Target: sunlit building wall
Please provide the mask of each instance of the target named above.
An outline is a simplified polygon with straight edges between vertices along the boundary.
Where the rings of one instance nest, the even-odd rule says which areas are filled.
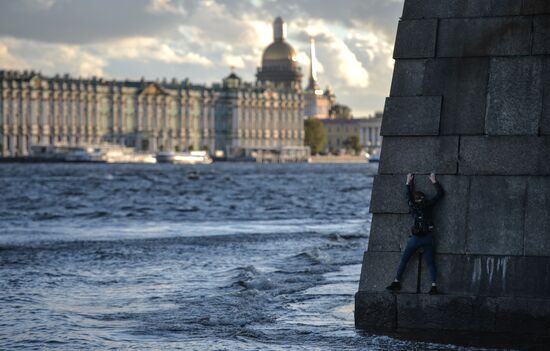
[[[338,152],[346,147],[345,142],[352,136],[357,137],[360,146],[372,153],[378,153],[381,147],[382,139],[380,132],[382,117],[382,113],[377,113],[373,116],[365,118],[343,119],[325,119],[321,120],[325,129],[326,137],[325,151],[330,152]]]
[[[187,82],[106,81],[101,79],[74,79],[68,76],[48,78],[33,72],[0,71],[0,149],[2,157],[29,156],[31,145],[64,145],[73,146],[95,144],[106,142],[133,147],[139,151],[155,152],[160,151],[186,151],[203,149],[213,153],[217,150],[229,157],[249,155],[260,150],[280,153],[282,148],[296,148],[295,152],[303,152],[303,100],[301,94],[286,90],[271,89],[243,83],[234,73],[225,79],[222,86],[218,84],[211,87],[192,85]]]

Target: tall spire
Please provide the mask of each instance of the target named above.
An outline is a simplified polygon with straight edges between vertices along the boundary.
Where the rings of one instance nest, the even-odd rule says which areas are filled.
[[[309,83],[307,89],[310,90],[320,90],[320,87],[317,80],[317,62],[315,50],[315,41],[313,37],[310,37],[310,72]]]
[[[287,33],[287,29],[286,24],[281,17],[278,17],[274,20],[273,25],[273,29],[274,41],[284,41],[286,38]]]

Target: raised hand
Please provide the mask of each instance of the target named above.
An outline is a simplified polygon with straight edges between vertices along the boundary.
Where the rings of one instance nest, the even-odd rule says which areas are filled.
[[[411,173],[408,173],[407,176],[406,184],[408,184],[406,185],[410,184],[414,177],[415,176]]]

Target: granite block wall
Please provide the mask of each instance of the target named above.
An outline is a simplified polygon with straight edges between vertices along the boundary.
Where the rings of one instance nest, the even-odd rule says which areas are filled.
[[[378,174],[375,178],[370,208],[373,215],[369,245],[364,255],[359,290],[356,296],[356,326],[367,330],[392,331],[415,329],[501,333],[521,333],[535,337],[550,337],[550,0],[405,0],[403,14],[398,26],[394,55],[396,62],[389,96],[386,101],[381,133],[384,137]],[[408,172],[418,173],[415,186],[431,196],[436,192],[425,175],[434,170],[446,193],[434,212],[439,286],[444,295],[432,296],[425,294],[431,283],[425,263],[416,255],[409,265],[401,293],[394,295],[384,290],[393,278],[399,258],[406,244],[412,223],[405,200],[405,179]]]

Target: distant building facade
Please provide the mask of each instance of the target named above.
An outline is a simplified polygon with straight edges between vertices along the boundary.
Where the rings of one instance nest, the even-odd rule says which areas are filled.
[[[142,151],[215,149],[214,136],[214,120],[215,92],[206,88],[190,86],[187,82],[165,84],[154,82],[107,81],[100,79],[74,79],[68,76],[48,78],[34,72],[0,71],[0,152],[4,157],[29,155],[30,145],[81,145],[108,142],[134,147]]]
[[[234,73],[225,79],[222,86],[217,85],[209,88],[191,85],[187,82],[106,81],[99,79],[74,79],[68,76],[49,78],[33,72],[0,71],[0,154],[4,157],[28,156],[32,145],[81,145],[108,142],[133,147],[141,151],[155,152],[160,151],[218,150],[228,157],[235,157],[252,154],[256,150],[263,152],[286,153],[297,160],[307,152],[303,146],[303,100],[300,94],[263,88],[243,83]]]
[[[263,161],[305,161],[309,156],[309,148],[304,146],[303,99],[301,94],[286,89],[266,89],[242,82],[238,76],[233,73],[224,79],[222,88],[216,97],[215,124],[216,139],[215,143],[217,150],[224,150],[229,157],[236,158],[252,158]]]
[[[353,136],[357,137],[361,147],[371,153],[375,154],[379,152],[381,146],[382,138],[380,135],[380,130],[382,118],[382,113],[377,113],[373,116],[365,118],[339,119],[322,119],[321,121],[325,129],[326,135],[326,141],[325,148],[327,152],[337,153],[341,150],[346,148],[346,140]]]

